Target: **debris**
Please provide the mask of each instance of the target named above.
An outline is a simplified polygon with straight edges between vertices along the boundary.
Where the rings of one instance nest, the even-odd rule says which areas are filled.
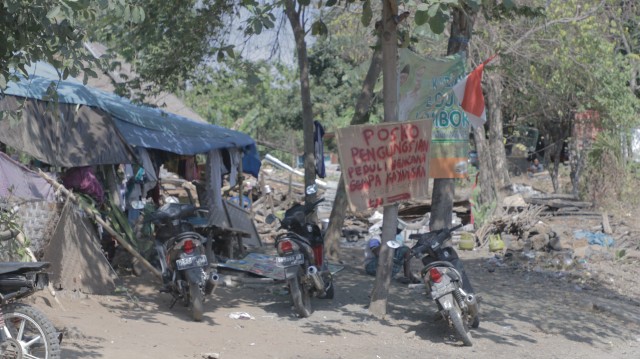
[[[522,208],[527,207],[527,204],[525,200],[521,194],[517,194],[510,196],[506,197],[503,201],[503,205],[506,207],[513,207]]]
[[[229,314],[229,318],[233,319],[248,320],[254,320],[255,318],[249,314],[245,312],[234,312]]]
[[[576,239],[587,239],[589,245],[598,245],[606,247],[610,247],[614,246],[615,242],[611,236],[604,233],[596,233],[583,230],[577,230],[573,232]]]

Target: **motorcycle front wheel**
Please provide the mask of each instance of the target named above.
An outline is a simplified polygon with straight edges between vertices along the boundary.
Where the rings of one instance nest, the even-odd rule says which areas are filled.
[[[453,307],[449,311],[449,315],[452,323],[458,335],[463,342],[465,346],[472,346],[471,335],[468,326],[466,325],[466,321],[463,321],[460,308],[457,302],[453,299]]]
[[[57,331],[53,325],[45,315],[34,307],[20,303],[8,304],[2,308],[6,329],[4,335],[6,338],[0,345],[0,358],[10,357],[25,358],[57,359],[61,357],[61,350]]]
[[[203,320],[204,308],[203,304],[204,300],[202,291],[197,283],[193,282],[189,282],[189,294],[190,306],[192,313],[193,320],[199,322]]]
[[[297,276],[288,280],[288,284],[292,302],[295,310],[298,315],[303,318],[309,317],[312,313],[311,300],[310,290],[306,288],[301,280],[302,273],[302,269],[301,267]]]

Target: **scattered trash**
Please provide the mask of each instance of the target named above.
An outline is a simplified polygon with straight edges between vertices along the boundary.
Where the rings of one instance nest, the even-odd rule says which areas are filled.
[[[502,259],[496,256],[490,258],[486,261],[486,265],[491,266],[497,267],[501,267],[505,266],[505,265],[502,260]]]
[[[245,312],[234,312],[229,314],[229,318],[234,319],[247,320],[251,320],[255,319],[254,317],[249,314]]]
[[[380,214],[382,213],[376,211],[373,215],[368,218],[369,223],[374,223],[381,222],[383,218],[383,214]]]
[[[504,249],[504,243],[500,236],[500,234],[492,234],[490,235],[489,236],[489,247],[490,251],[495,252]]]
[[[614,246],[615,242],[611,236],[600,232],[596,233],[597,232],[591,232],[583,230],[577,230],[573,232],[576,239],[586,239],[590,245],[598,245],[608,247]]]
[[[205,359],[218,359],[220,358],[220,354],[218,353],[205,353],[201,356]]]

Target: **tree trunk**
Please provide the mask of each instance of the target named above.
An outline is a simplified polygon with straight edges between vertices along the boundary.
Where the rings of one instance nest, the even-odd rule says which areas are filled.
[[[341,173],[337,190],[330,217],[329,224],[325,237],[325,254],[327,258],[336,261],[339,259],[340,253],[339,239],[341,238],[344,221],[348,204],[348,200],[345,187],[343,173]],[[351,120],[351,125],[355,125],[362,124],[367,122],[371,103],[374,93],[374,88],[376,81],[382,70],[382,53],[379,42],[374,51],[369,68],[362,86],[361,92],[358,98],[355,109],[355,113]]]
[[[430,227],[434,230],[440,229],[451,226],[452,213],[455,190],[455,184],[454,179],[434,179],[432,194],[432,205]],[[448,43],[447,56],[468,50],[468,42],[470,41],[477,12],[466,6],[461,8],[456,7],[453,12],[453,18],[451,26],[451,35]]]
[[[398,106],[397,92],[398,88],[397,77],[397,27],[388,1],[383,0],[382,21],[382,40],[383,74],[384,118],[384,122],[396,122],[398,117]],[[383,318],[386,314],[388,293],[391,279],[392,256],[393,251],[385,244],[396,237],[398,207],[396,204],[384,206],[381,246],[376,273],[376,277],[369,307],[369,311],[378,318]]]
[[[493,164],[494,178],[494,192],[497,194],[501,188],[507,185],[510,181],[506,156],[503,139],[503,119],[501,107],[502,89],[503,91],[502,78],[498,72],[488,74],[487,78],[488,90],[485,99],[486,99],[489,128],[489,146],[490,160]]]
[[[553,185],[554,193],[557,193],[559,189],[559,183],[558,179],[560,162],[560,154],[561,154],[564,141],[570,134],[571,120],[570,118],[561,118],[559,122],[554,124],[547,132],[547,143],[548,149],[545,150],[544,160],[549,164],[547,167]],[[552,156],[550,153],[553,151],[553,167],[550,166],[551,162],[550,160]]]
[[[479,175],[480,195],[477,201],[476,205],[488,204],[496,200],[497,196],[495,188],[495,180],[494,176],[495,172],[494,164],[491,158],[492,156],[489,149],[489,143],[486,138],[486,133],[483,126],[474,129],[474,136],[477,152],[478,150],[479,169],[480,167]]]
[[[305,40],[305,30],[303,26],[300,12],[296,11],[296,0],[285,0],[285,12],[291,25],[295,40],[299,69],[303,127],[304,151],[304,175],[305,189],[315,184],[316,173],[315,168],[314,128],[309,75],[309,65],[307,53],[307,48]],[[311,206],[318,196],[314,193],[308,195],[305,190],[305,206]]]
[[[558,179],[559,171],[559,167],[561,162],[561,158],[560,158],[562,150],[562,146],[563,140],[555,141],[555,145],[552,147],[554,156],[553,163],[553,168],[546,169],[549,171],[551,177],[553,189],[554,189],[554,193],[558,193],[559,189],[559,183]]]

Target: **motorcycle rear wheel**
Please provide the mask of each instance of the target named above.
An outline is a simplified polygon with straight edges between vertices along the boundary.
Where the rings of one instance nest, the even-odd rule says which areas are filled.
[[[190,308],[191,308],[193,320],[199,322],[203,320],[203,315],[204,311],[203,302],[204,300],[202,291],[199,287],[197,283],[191,282],[189,284]]]
[[[301,280],[302,272],[302,267],[297,276],[293,278],[288,280],[289,289],[294,308],[296,312],[300,317],[304,318],[308,317],[312,314],[311,299],[310,291],[306,288]]]
[[[454,299],[453,304],[453,308],[449,311],[449,315],[452,323],[458,335],[463,342],[465,346],[472,346],[471,335],[468,326],[466,325],[466,321],[463,321],[461,313],[461,309],[459,308],[458,304]]]
[[[42,312],[31,306],[19,303],[15,303],[4,306],[2,309],[4,316],[5,323],[10,334],[10,339],[0,344],[0,357],[4,358],[6,355],[10,355],[9,350],[11,345],[19,345],[20,348],[15,348],[23,355],[17,357],[25,357],[29,355],[34,358],[56,359],[61,357],[61,350],[59,341],[58,332],[50,321]],[[40,339],[34,341],[35,337]]]

